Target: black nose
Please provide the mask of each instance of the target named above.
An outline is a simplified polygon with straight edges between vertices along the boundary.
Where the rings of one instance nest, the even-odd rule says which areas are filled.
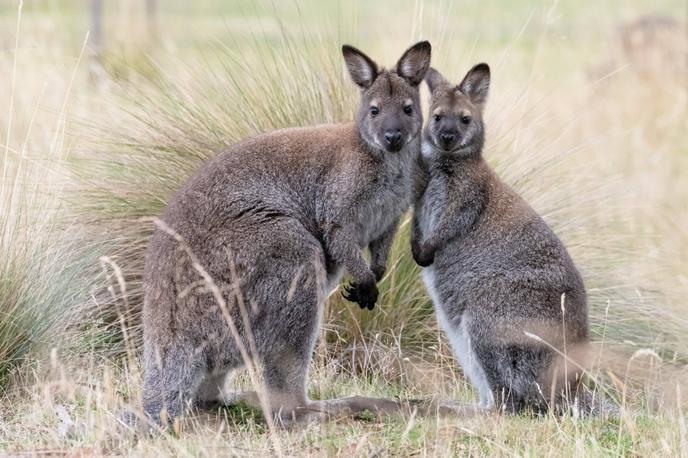
[[[440,138],[444,144],[449,144],[455,140],[456,136],[454,133],[441,133],[440,136]]]
[[[393,131],[386,131],[384,135],[387,142],[390,146],[398,146],[401,140],[401,132],[397,130]]]

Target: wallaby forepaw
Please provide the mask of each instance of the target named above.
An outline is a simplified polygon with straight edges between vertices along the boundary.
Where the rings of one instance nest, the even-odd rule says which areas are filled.
[[[358,303],[361,309],[373,310],[379,294],[375,283],[368,284],[366,283],[351,283],[343,287],[344,291],[342,295],[347,301]]]
[[[386,266],[382,265],[384,266],[377,266],[371,267],[371,269],[375,277],[376,282],[380,282],[384,276],[386,272]]]

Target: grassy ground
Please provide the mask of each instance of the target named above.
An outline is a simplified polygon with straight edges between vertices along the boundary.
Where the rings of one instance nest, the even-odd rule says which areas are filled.
[[[684,4],[680,1],[543,2],[348,2],[170,1],[162,2],[156,22],[147,22],[142,1],[106,2],[103,42],[97,60],[86,38],[90,18],[81,1],[33,1],[0,4],[0,96],[7,108],[0,111],[0,377],[0,452],[150,455],[493,455],[688,455],[682,376],[688,356],[686,297],[688,290],[688,183],[688,103]],[[434,65],[456,80],[477,61],[489,61],[495,74],[487,110],[487,157],[505,180],[525,196],[562,237],[582,271],[589,291],[592,332],[603,349],[602,365],[593,373],[623,406],[621,417],[613,420],[492,416],[459,420],[407,417],[334,421],[270,434],[259,412],[237,407],[187,421],[183,433],[139,441],[117,427],[116,416],[124,406],[136,406],[140,382],[138,318],[142,256],[154,217],[188,174],[219,147],[251,134],[280,127],[350,119],[357,95],[342,68],[339,45],[353,43],[389,66],[407,45],[423,37],[432,40]],[[405,224],[398,235],[379,309],[364,313],[333,295],[313,366],[310,388],[313,398],[360,394],[407,398],[475,399],[435,324],[432,308],[408,253],[408,228]],[[652,20],[634,29],[626,24],[649,15],[667,16],[678,22],[654,30]]]

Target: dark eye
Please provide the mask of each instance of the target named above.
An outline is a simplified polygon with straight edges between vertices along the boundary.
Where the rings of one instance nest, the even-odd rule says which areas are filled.
[[[465,125],[467,125],[471,123],[472,119],[470,116],[465,116],[461,117],[461,122]]]
[[[409,106],[404,106],[404,108],[403,109],[405,114],[410,115],[413,113],[413,109],[412,106],[408,105]]]
[[[373,117],[378,115],[379,113],[379,108],[375,106],[373,106],[370,108],[370,112]]]
[[[441,119],[442,118],[441,115],[437,114],[438,115],[434,115],[434,118],[433,116],[435,122],[439,122]]]

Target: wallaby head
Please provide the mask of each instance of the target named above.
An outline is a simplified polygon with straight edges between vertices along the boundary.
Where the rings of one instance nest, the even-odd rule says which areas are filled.
[[[482,63],[473,67],[466,75],[461,83],[455,86],[450,83],[434,68],[429,69],[425,77],[432,96],[428,123],[425,132],[425,141],[441,151],[448,153],[466,156],[479,154],[484,143],[484,128],[482,116],[484,106],[487,99],[490,81],[490,70],[488,64]]]
[[[419,97],[419,85],[423,80],[430,65],[431,47],[430,42],[422,41],[409,48],[399,60],[394,69],[390,70],[380,69],[374,61],[356,48],[346,45],[342,47],[343,56],[352,79],[361,89],[361,101],[356,120],[359,133],[363,140],[375,149],[390,152],[396,152],[417,137],[422,127],[423,120]]]

